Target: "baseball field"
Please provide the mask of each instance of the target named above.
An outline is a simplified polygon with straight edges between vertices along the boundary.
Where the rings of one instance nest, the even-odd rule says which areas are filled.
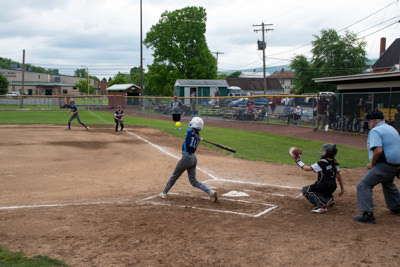
[[[247,149],[227,136],[228,145],[237,149],[239,156],[201,144],[196,153],[198,161],[197,179],[218,192],[219,201],[213,204],[203,192],[191,186],[185,173],[177,182],[166,199],[156,197],[163,189],[180,157],[184,131],[175,133],[171,122],[171,133],[145,125],[127,124],[124,134],[115,136],[112,121],[102,123],[96,113],[89,131],[74,123],[71,131],[65,131],[66,126],[55,122],[21,124],[9,123],[0,125],[1,166],[0,173],[0,245],[12,251],[23,250],[27,256],[42,255],[61,260],[71,266],[325,266],[398,266],[400,246],[397,241],[400,237],[399,225],[400,217],[393,215],[387,210],[380,186],[374,189],[376,225],[366,225],[353,222],[356,211],[356,182],[366,173],[366,167],[341,167],[346,192],[342,198],[335,193],[336,203],[326,214],[311,214],[312,205],[301,195],[301,187],[316,181],[316,174],[302,171],[292,162],[278,163],[256,159],[251,160],[240,158],[240,150]],[[301,128],[281,126],[280,133],[287,132],[302,138],[292,140],[301,146],[302,141],[312,147],[319,147],[320,143],[332,140],[339,144],[348,137],[321,132],[307,136]],[[342,151],[348,152],[338,161],[365,154],[356,165],[367,161],[367,151],[360,148],[361,153],[352,148],[365,142],[365,136],[352,136],[350,144],[341,144]],[[316,162],[319,156],[313,149],[304,160],[307,165]],[[286,145],[271,151],[280,157],[289,157]],[[201,136],[207,137],[207,126],[215,123],[205,120],[205,128]],[[243,130],[224,128],[223,132],[232,131],[232,136]],[[84,122],[91,115],[87,113],[80,117]],[[267,141],[260,137],[260,145],[265,146]],[[216,128],[209,132],[214,134],[223,131]],[[251,124],[242,125],[246,130],[251,130]],[[271,131],[280,131],[271,126]],[[270,136],[264,132],[266,140]],[[255,132],[249,131],[249,137]]]

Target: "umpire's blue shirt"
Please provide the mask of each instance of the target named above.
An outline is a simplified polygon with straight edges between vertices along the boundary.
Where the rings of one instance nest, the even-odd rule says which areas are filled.
[[[382,147],[387,163],[394,164],[400,164],[400,137],[398,133],[392,126],[388,125],[383,121],[379,123],[369,132],[368,137],[367,146],[369,154],[369,160],[372,161],[373,151],[372,149],[376,147]]]

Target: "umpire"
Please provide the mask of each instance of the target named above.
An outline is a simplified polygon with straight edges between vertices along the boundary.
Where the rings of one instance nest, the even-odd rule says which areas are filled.
[[[397,187],[393,182],[396,175],[399,176],[400,166],[400,137],[397,131],[391,126],[385,123],[383,113],[378,110],[370,110],[366,117],[370,131],[368,135],[367,147],[369,154],[370,163],[368,165],[369,172],[357,183],[357,210],[363,213],[354,217],[354,220],[358,222],[375,224],[376,222],[373,212],[374,206],[372,195],[372,191],[375,186],[380,183],[382,187],[387,207],[393,214],[400,215],[400,193]]]

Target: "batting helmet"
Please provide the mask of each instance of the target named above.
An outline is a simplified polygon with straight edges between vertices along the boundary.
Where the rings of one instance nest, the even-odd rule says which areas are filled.
[[[325,155],[323,156],[330,158],[332,158],[333,159],[336,155],[338,151],[335,144],[324,144],[321,149],[322,151],[326,151]]]
[[[384,119],[383,113],[381,111],[377,110],[370,110],[367,114],[366,118],[367,122],[369,120],[377,119],[382,120]]]
[[[189,128],[191,128],[195,129],[199,131],[201,131],[204,126],[204,124],[203,119],[202,119],[199,117],[196,117],[192,118],[192,119],[189,124]]]

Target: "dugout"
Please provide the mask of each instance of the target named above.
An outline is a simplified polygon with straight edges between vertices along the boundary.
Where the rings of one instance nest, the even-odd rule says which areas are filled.
[[[109,107],[112,108],[116,108],[120,104],[123,108],[127,105],[139,105],[140,103],[139,98],[135,98],[135,96],[141,96],[141,88],[134,84],[115,84],[108,88],[107,87],[107,92],[109,103]]]
[[[337,93],[339,104],[339,108],[338,112],[344,116],[356,117],[361,119],[362,114],[373,108],[377,108],[383,112],[386,120],[390,122],[394,120],[394,116],[397,111],[397,107],[400,103],[400,71],[389,71],[391,72],[377,73],[372,73],[342,76],[319,78],[314,79],[315,82],[322,83],[335,84],[337,87]]]

